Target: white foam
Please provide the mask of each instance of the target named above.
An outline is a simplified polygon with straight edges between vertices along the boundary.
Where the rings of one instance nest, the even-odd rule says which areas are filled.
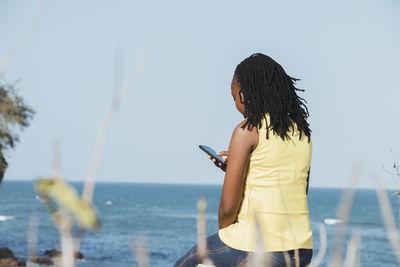
[[[14,220],[15,218],[16,217],[10,216],[8,216],[0,215],[0,221]]]
[[[336,219],[326,218],[325,220],[324,218],[324,223],[327,225],[333,225],[343,222],[340,220]]]

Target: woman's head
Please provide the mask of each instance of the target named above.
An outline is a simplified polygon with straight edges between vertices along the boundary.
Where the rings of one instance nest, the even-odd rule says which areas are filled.
[[[293,122],[297,124],[297,127],[300,132],[300,138],[303,133],[310,138],[311,132],[307,119],[309,115],[305,100],[297,95],[297,91],[304,91],[295,87],[295,83],[298,79],[293,78],[286,74],[282,66],[269,57],[260,53],[256,53],[245,59],[236,67],[231,87],[236,106],[241,113],[247,118],[247,122],[243,125],[243,129],[247,127],[249,129],[256,126],[260,129],[262,120],[268,112],[271,120],[267,128],[271,129],[283,139],[290,138],[287,133],[290,128],[294,126]]]

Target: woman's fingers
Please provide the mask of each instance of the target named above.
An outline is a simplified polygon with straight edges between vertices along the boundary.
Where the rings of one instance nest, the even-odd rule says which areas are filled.
[[[218,167],[224,171],[225,171],[226,167],[226,163],[228,158],[228,151],[222,151],[218,153],[217,154],[217,155],[222,156],[223,160],[224,160],[225,164],[223,164],[219,162],[213,157],[210,155],[208,155],[208,158],[212,160],[216,167]]]
[[[228,151],[220,151],[222,152],[218,152],[217,155],[222,156],[228,156]]]
[[[228,159],[228,151],[222,151],[216,154],[223,157],[222,158],[224,161],[226,163]]]
[[[216,159],[210,156],[207,157],[212,160],[214,164],[218,166],[217,163]]]

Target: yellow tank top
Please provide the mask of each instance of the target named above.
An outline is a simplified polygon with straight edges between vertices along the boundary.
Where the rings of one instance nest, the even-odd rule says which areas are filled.
[[[238,250],[254,252],[256,239],[255,215],[259,224],[265,251],[269,252],[290,250],[304,248],[308,249],[313,248],[312,232],[310,225],[306,191],[307,181],[307,173],[310,167],[312,151],[312,143],[308,141],[308,137],[303,134],[299,141],[299,132],[296,125],[293,134],[291,129],[288,133],[291,139],[283,141],[280,137],[269,130],[269,139],[266,139],[266,123],[264,119],[259,130],[259,141],[255,150],[251,154],[245,182],[244,195],[236,222],[218,231],[219,237],[227,245]],[[269,115],[265,115],[269,126]]]

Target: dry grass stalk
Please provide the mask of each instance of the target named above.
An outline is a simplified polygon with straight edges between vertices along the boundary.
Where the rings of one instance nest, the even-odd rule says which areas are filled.
[[[257,217],[257,215],[254,216],[255,224],[255,244],[256,248],[254,252],[249,256],[249,259],[246,266],[249,267],[258,267],[263,266],[267,267],[271,266],[271,260],[269,254],[265,252],[264,248],[262,232]]]
[[[360,231],[356,230],[353,234],[348,246],[347,249],[346,257],[344,262],[343,267],[358,267],[360,264],[359,254],[359,250],[361,243],[361,238],[362,236]]]
[[[40,17],[41,19],[44,3],[44,1],[40,1],[39,7],[37,11],[37,13],[28,30],[11,49],[6,55],[0,62],[0,73],[3,73],[6,69],[10,63],[16,56],[19,52],[28,42],[37,28],[39,23]]]
[[[322,262],[325,256],[327,248],[327,237],[326,230],[324,224],[320,223],[319,225],[318,223],[320,242],[320,247],[317,255],[313,261],[311,263],[309,267],[315,267],[319,266]]]
[[[397,259],[398,264],[400,264],[400,238],[398,230],[397,231],[395,220],[392,211],[390,203],[389,198],[386,192],[383,188],[381,184],[377,179],[375,174],[371,174],[371,178],[375,181],[376,185],[376,191],[379,205],[387,234],[388,239],[390,244]]]
[[[196,267],[216,267],[212,261],[210,260],[212,259],[206,258],[202,261],[202,263],[197,265]]]
[[[117,44],[115,48],[114,68],[114,80],[113,97],[117,93],[119,88],[121,88],[122,78],[122,73],[123,75],[122,69],[123,51],[120,45],[121,44]]]
[[[351,176],[350,177],[350,185],[348,189],[346,189],[343,195],[338,209],[337,216],[338,220],[342,222],[337,226],[336,233],[333,244],[331,261],[327,266],[333,267],[342,266],[343,262],[343,255],[342,251],[344,246],[348,220],[351,212],[352,205],[354,200],[356,184],[360,175],[360,171],[362,170],[361,161],[358,161],[353,167]]]
[[[289,253],[286,251],[284,251],[283,254],[285,262],[286,267],[291,267],[291,261]]]
[[[95,179],[103,157],[106,142],[110,127],[114,118],[116,112],[120,104],[126,97],[132,89],[143,67],[143,58],[139,61],[138,70],[133,73],[130,78],[121,88],[114,96],[112,103],[98,130],[95,148],[93,156],[91,162],[89,166],[82,197],[89,203],[92,203],[93,196],[95,183]]]
[[[135,72],[131,77],[114,96],[112,104],[99,129],[97,139],[94,155],[90,165],[86,181],[85,182],[83,194],[83,199],[90,204],[92,201],[96,174],[100,165],[102,157],[104,152],[104,148],[110,126],[114,117],[116,111],[121,101],[125,98],[132,88],[137,79],[137,72]],[[73,223],[71,219],[63,208],[61,206],[58,219],[55,223],[58,228],[60,233],[62,254],[59,264],[64,267],[73,267],[75,264],[74,251],[79,249],[80,241],[78,240],[74,240],[71,234],[71,230]],[[57,178],[62,179],[62,174],[60,165],[58,145],[55,141],[53,148],[53,156],[54,174]],[[141,59],[140,63],[143,63]]]
[[[59,231],[60,236],[61,248],[61,255],[60,259],[56,259],[54,263],[58,266],[67,267],[75,267],[74,248],[74,241],[71,233],[71,229],[73,225],[73,221],[72,220],[67,213],[67,212],[61,205],[56,217],[53,218],[55,224]],[[61,169],[60,150],[58,141],[53,141],[53,175],[59,179],[63,180],[63,175]]]
[[[283,253],[286,267],[291,267],[291,261],[289,253],[286,251],[283,252]]]
[[[149,262],[149,258],[147,246],[148,242],[147,240],[147,236],[143,236],[140,236],[136,241],[132,242],[131,249],[133,254],[137,260],[138,264],[139,267],[148,267],[150,266]]]
[[[284,208],[287,221],[290,231],[292,235],[293,243],[294,247],[298,248],[296,237],[289,214],[283,194],[283,192],[281,184],[279,182],[280,195],[282,204]],[[296,267],[300,267],[299,249],[295,249],[294,256],[295,261],[295,265]],[[285,254],[284,257],[286,265],[288,265],[288,255]],[[289,257],[289,266],[291,266],[291,261]]]
[[[73,267],[75,266],[74,249],[74,243],[73,238],[71,234],[71,228],[73,224],[72,220],[68,216],[66,211],[61,207],[60,208],[60,222],[59,229],[61,241],[61,248],[62,254],[61,252],[60,266],[65,267]]]
[[[29,261],[29,259],[36,257],[38,238],[38,224],[39,218],[35,215],[30,217],[28,231],[28,241],[27,239],[28,247],[28,255],[27,266],[30,267],[36,266],[36,264]]]
[[[296,267],[300,267],[300,266],[299,250],[298,249],[295,249],[294,254],[295,261],[295,265]],[[285,257],[285,261],[287,260]]]
[[[53,167],[53,177],[57,177],[59,179],[64,179],[61,168],[61,159],[60,148],[60,144],[58,140],[54,140],[53,143],[52,147],[53,157],[53,163],[52,161]]]
[[[197,207],[198,211],[197,222],[197,229],[198,243],[197,250],[199,259],[202,264],[208,266],[212,266],[213,264],[211,260],[207,257],[207,250],[206,229],[206,206],[207,206],[205,198],[204,199],[203,197],[198,199]]]

